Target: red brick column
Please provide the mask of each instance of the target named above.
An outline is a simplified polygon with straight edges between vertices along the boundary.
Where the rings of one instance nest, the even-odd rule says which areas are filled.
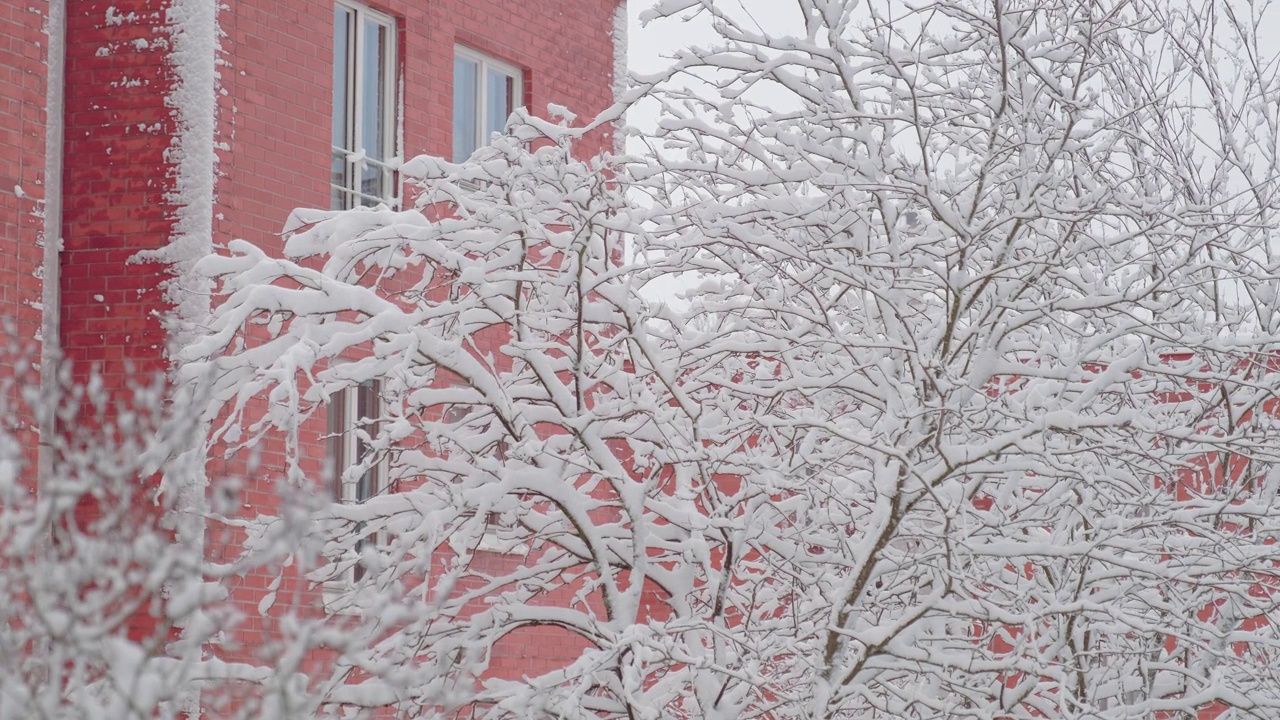
[[[165,154],[170,144],[174,126],[166,100],[172,81],[167,61],[169,44],[162,0],[114,0],[110,3],[87,0],[67,0],[66,105],[65,109],[63,249],[61,257],[61,339],[63,353],[82,377],[90,365],[97,365],[113,392],[129,380],[131,368],[144,374],[164,371],[165,332],[161,322],[163,265],[133,261],[139,251],[165,246],[172,226],[172,208],[165,197],[173,183]]]

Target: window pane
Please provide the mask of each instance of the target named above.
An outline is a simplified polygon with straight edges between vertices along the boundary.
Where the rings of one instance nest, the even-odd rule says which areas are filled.
[[[349,206],[347,194],[344,189],[351,187],[350,169],[344,150],[351,149],[352,109],[351,105],[352,75],[350,71],[354,60],[352,53],[352,35],[354,15],[350,9],[339,6],[335,11],[333,63],[332,146],[336,149],[331,158],[331,208],[342,209]]]
[[[347,181],[349,168],[344,151],[335,151],[332,156],[331,163],[331,209],[348,209],[347,199],[348,193],[346,189],[348,185]]]
[[[384,121],[386,106],[386,81],[387,27],[373,22],[366,22],[364,26],[364,39],[362,53],[363,76],[360,103],[362,132],[361,147],[369,157],[379,160],[387,159]]]
[[[330,476],[330,490],[335,501],[341,501],[343,497],[341,477],[348,464],[345,449],[345,444],[348,431],[345,404],[345,393],[339,391],[330,396],[327,411],[328,456],[326,460],[329,465],[326,469]]]
[[[350,53],[350,42],[352,14],[349,9],[338,7],[335,12],[333,82],[333,113],[332,146],[349,149],[349,105],[350,81],[349,70],[352,60]]]
[[[379,390],[378,383],[374,381],[366,381],[358,386],[356,394],[356,413],[358,426],[371,438],[378,432],[379,402]],[[376,468],[370,468],[359,479],[356,490],[355,502],[364,502],[376,493]],[[368,441],[357,435],[356,440],[356,455],[355,462],[362,463],[370,458],[372,451]]]
[[[486,75],[486,111],[485,134],[484,139],[486,143],[493,132],[501,133],[505,128],[506,123],[513,110],[514,102],[514,78],[502,72],[492,69],[488,69]]]
[[[361,205],[374,205],[379,204],[371,199],[385,199],[386,195],[384,191],[384,174],[380,165],[370,162],[362,162],[360,192],[370,197],[368,201],[361,200]]]
[[[453,158],[456,163],[469,157],[478,146],[477,137],[479,89],[479,67],[476,61],[456,56],[455,63],[453,106]]]

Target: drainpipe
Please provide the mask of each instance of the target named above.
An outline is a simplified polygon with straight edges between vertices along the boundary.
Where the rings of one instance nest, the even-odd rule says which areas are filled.
[[[46,22],[47,46],[44,193],[42,240],[43,247],[41,348],[40,353],[40,402],[43,407],[38,408],[40,441],[38,451],[37,486],[43,485],[49,477],[54,463],[52,438],[58,431],[56,424],[56,410],[59,399],[58,374],[60,362],[60,254],[62,247],[64,116],[64,101],[66,42],[66,0],[49,0]]]

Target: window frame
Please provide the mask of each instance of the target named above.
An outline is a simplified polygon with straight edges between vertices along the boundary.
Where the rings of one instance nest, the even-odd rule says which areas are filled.
[[[452,161],[456,163],[464,162],[469,157],[458,157],[456,151],[456,140],[458,111],[457,104],[457,83],[456,62],[459,57],[476,63],[478,87],[476,87],[474,136],[476,143],[470,154],[489,144],[489,137],[484,124],[488,113],[488,70],[493,70],[513,80],[511,112],[525,107],[524,96],[524,72],[520,67],[485,54],[472,48],[462,45],[454,45],[455,66],[451,128],[452,140],[454,145]]]
[[[327,489],[331,501],[339,504],[358,505],[390,491],[388,459],[385,454],[376,458],[363,474],[352,481],[347,480],[348,471],[364,460],[360,457],[362,442],[366,453],[374,453],[371,444],[379,433],[386,407],[383,397],[383,385],[381,379],[373,379],[340,389],[329,397],[326,413],[326,459],[329,470]],[[351,569],[325,582],[326,606],[331,606],[338,593],[350,589],[365,576],[364,570],[357,562]],[[354,549],[358,555],[367,542],[377,547],[386,544],[385,533],[378,532],[356,542]],[[372,402],[371,417],[364,405]],[[362,524],[358,524],[353,531],[363,532]],[[365,496],[361,496],[361,488],[368,488]],[[361,397],[366,390],[372,394]]]
[[[348,470],[361,462],[361,445],[367,441],[360,438],[360,429],[370,441],[378,436],[384,408],[382,382],[374,378],[340,390],[330,397],[326,415],[328,444],[325,452],[331,462],[329,489],[331,501],[347,504],[359,504],[388,491],[386,457],[381,457],[368,468],[363,476],[350,483],[344,480]],[[370,391],[374,406],[373,417],[362,416],[362,391]],[[370,489],[365,497],[360,497],[360,488],[366,484]],[[363,483],[364,476],[371,476],[370,482]],[[339,417],[335,417],[335,405],[338,409]],[[373,452],[370,447],[364,452]]]
[[[335,79],[339,62],[345,62],[345,88],[349,90],[344,109],[345,139],[351,149],[333,145],[333,129],[338,117],[331,118],[331,139],[330,201],[333,209],[347,209],[384,203],[395,209],[401,205],[400,180],[395,161],[399,154],[399,90],[400,86],[399,27],[396,17],[351,0],[335,0],[334,7],[350,13],[351,28],[347,39],[346,58],[333,57]],[[368,120],[361,108],[361,99],[366,86],[364,53],[365,37],[363,30],[368,22],[386,29],[386,51],[383,58],[383,117],[378,118],[387,147],[385,160],[369,158],[366,149],[359,147]],[[362,182],[364,171],[369,164],[380,168],[385,189],[382,197],[363,193]],[[340,153],[344,156],[345,184],[333,183],[332,162]],[[332,104],[336,109],[338,87],[330,89],[334,96]],[[336,43],[338,29],[335,21],[333,29]]]

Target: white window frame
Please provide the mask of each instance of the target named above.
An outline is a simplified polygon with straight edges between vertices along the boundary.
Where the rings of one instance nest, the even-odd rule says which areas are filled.
[[[487,514],[485,531],[475,550],[508,555],[528,556],[529,548],[527,543],[519,539],[502,539],[501,534],[514,532],[516,525],[515,520],[504,514],[491,512]]]
[[[358,504],[388,492],[388,464],[385,455],[379,458],[360,476],[352,475],[352,468],[356,465],[361,443],[369,443],[376,438],[385,411],[381,380],[371,380],[339,391],[330,397],[330,404],[326,413],[327,431],[326,452],[330,475],[328,488],[332,501],[344,504]],[[325,583],[325,606],[331,605],[338,593],[352,587],[363,575],[357,564],[342,577],[334,578]],[[361,409],[361,393],[366,390],[373,393],[373,417],[364,416]],[[385,544],[387,538],[381,533],[376,533],[357,544],[355,550],[359,552],[364,543]],[[367,497],[360,497],[361,479],[369,477]]]
[[[339,185],[330,180],[331,195],[338,195],[333,209],[348,209],[355,206],[385,204],[398,209],[401,200],[400,183],[394,160],[399,154],[398,140],[400,136],[398,122],[399,93],[398,28],[394,17],[349,0],[336,0],[335,5],[350,12],[355,30],[349,40],[348,57],[344,59],[333,57],[334,63],[346,62],[346,82],[351,91],[346,103],[345,113],[347,142],[354,150],[331,145],[331,154],[344,153],[346,160],[346,185]],[[385,100],[382,117],[373,119],[381,124],[387,147],[387,158],[383,160],[369,159],[364,148],[357,147],[369,118],[363,116],[360,100],[365,89],[364,52],[365,35],[362,31],[368,22],[386,28],[387,45],[383,70],[384,81],[383,96]],[[370,165],[379,167],[383,175],[384,196],[365,195],[361,186],[364,169]]]
[[[475,136],[477,140],[476,150],[489,144],[489,138],[486,132],[485,121],[488,114],[487,99],[488,70],[493,70],[512,79],[512,112],[524,106],[523,71],[517,66],[498,60],[465,46],[455,45],[455,58],[461,57],[478,64],[478,84],[475,103]],[[468,158],[454,156],[453,162],[462,162]],[[458,109],[454,108],[452,117],[456,120]],[[454,99],[456,103],[457,93],[455,87]],[[458,82],[455,73],[454,82]]]
[[[330,401],[339,403],[341,418],[335,418],[332,410],[327,414],[329,443],[327,450],[339,447],[338,457],[331,457],[333,485],[331,489],[333,499],[344,504],[358,504],[387,491],[385,458],[381,458],[365,472],[372,475],[368,497],[359,497],[360,478],[348,480],[347,475],[357,461],[361,443],[371,441],[377,436],[383,410],[381,381],[373,380],[340,390]],[[360,403],[362,390],[371,392],[375,406],[374,417],[361,417]]]

